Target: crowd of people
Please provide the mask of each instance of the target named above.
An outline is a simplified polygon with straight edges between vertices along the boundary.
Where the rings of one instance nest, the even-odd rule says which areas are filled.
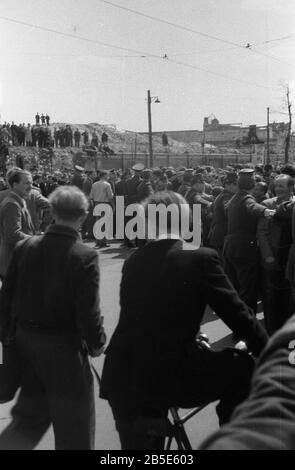
[[[0,436],[0,448],[34,448],[52,422],[57,448],[93,448],[95,428],[93,382],[87,355],[100,356],[106,341],[99,303],[99,275],[96,251],[83,242],[93,240],[94,209],[101,204],[114,206],[116,196],[124,197],[125,207],[136,202],[143,207],[146,216],[148,204],[185,207],[188,213],[195,203],[201,206],[202,243],[199,250],[174,235],[168,223],[165,233],[158,233],[157,240],[131,240],[125,235],[124,244],[132,250],[123,268],[120,292],[121,311],[119,321],[106,352],[99,396],[110,404],[123,449],[160,449],[163,444],[163,436],[146,436],[139,425],[145,418],[166,417],[170,406],[186,407],[197,406],[219,400],[217,411],[221,425],[230,427],[234,409],[240,404],[253,410],[258,400],[250,384],[255,362],[247,352],[228,347],[219,351],[201,350],[195,340],[200,330],[206,304],[232,329],[235,340],[244,340],[255,358],[266,348],[255,377],[258,383],[265,372],[265,360],[276,366],[277,360],[272,360],[278,349],[289,347],[281,340],[268,343],[269,337],[277,333],[294,313],[295,299],[295,270],[294,195],[295,165],[288,164],[281,167],[241,165],[218,169],[207,166],[192,168],[145,168],[140,162],[130,169],[90,172],[77,165],[72,172],[49,174],[30,173],[18,168],[11,169],[0,183],[0,272],[3,282],[0,298],[0,340],[4,342],[11,333],[12,323],[16,332],[16,345],[21,354],[23,369],[21,392],[12,411],[13,421]],[[256,413],[255,420],[267,419],[279,411],[283,417],[284,404],[279,383],[274,382],[265,392],[264,400],[270,397],[267,415]],[[291,385],[292,364],[284,364],[286,395]],[[242,445],[255,448],[255,435],[249,431],[250,423]],[[263,304],[264,327],[256,319],[258,300]],[[264,436],[266,449],[273,444],[271,426]],[[108,247],[109,239],[95,240],[95,248]],[[232,442],[225,433],[217,437],[223,446]],[[271,380],[272,366],[268,367],[266,376]],[[239,411],[237,420],[246,412]],[[206,445],[214,448],[213,440]],[[246,401],[249,393],[252,402]]]
[[[86,130],[82,131],[78,128],[74,129],[73,126],[67,125],[51,128],[49,125],[50,119],[48,115],[40,117],[38,113],[36,116],[36,125],[22,123],[17,125],[12,121],[11,123],[5,122],[0,129],[0,140],[6,145],[44,148],[53,147],[57,148],[74,147],[79,148],[83,145],[85,146],[89,145],[103,152],[110,154],[114,154],[108,145],[108,134],[103,131],[100,137],[96,131],[90,133]]]

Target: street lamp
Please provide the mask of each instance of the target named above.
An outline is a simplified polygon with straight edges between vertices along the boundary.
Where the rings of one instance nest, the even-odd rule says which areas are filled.
[[[151,104],[152,102],[156,103],[160,103],[158,96],[154,97],[151,96],[151,93],[149,89],[147,93],[148,113],[148,117],[149,137],[149,149],[150,163],[150,167],[153,168],[154,164],[153,154],[153,150],[152,131],[152,121],[151,108]]]

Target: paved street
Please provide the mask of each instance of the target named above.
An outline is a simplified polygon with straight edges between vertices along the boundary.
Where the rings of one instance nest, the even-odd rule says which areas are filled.
[[[116,325],[119,313],[119,288],[122,266],[125,258],[129,256],[130,250],[120,248],[120,244],[116,243],[109,248],[104,249],[100,251],[101,281],[101,306],[103,314],[105,318],[105,327],[109,339]],[[120,449],[119,440],[115,430],[111,412],[109,408],[108,403],[97,398],[96,403],[96,419],[97,423],[96,442],[96,449],[101,450],[113,450]],[[187,423],[186,428],[190,437],[194,448],[197,448],[204,438],[217,428],[217,420],[215,412],[215,408],[212,404],[204,410],[197,416]],[[214,346],[219,345],[230,344],[230,337],[228,328],[211,313],[207,313],[202,329],[209,337]],[[9,421],[9,412],[11,404],[0,405],[0,431],[6,426]],[[52,430],[50,430],[44,437],[37,449],[54,449],[54,440]],[[103,362],[103,358],[99,358],[93,361],[95,366],[100,374]],[[96,396],[98,396],[98,391],[96,388]]]

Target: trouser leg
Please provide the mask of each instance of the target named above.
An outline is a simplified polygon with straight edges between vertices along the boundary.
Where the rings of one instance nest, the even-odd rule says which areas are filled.
[[[111,407],[115,422],[117,431],[119,435],[122,450],[159,450],[164,449],[165,440],[165,436],[158,436],[150,435],[146,432],[146,429],[140,429],[139,422],[139,418],[151,418],[143,413],[143,408],[130,395],[126,396],[124,394],[116,394],[109,398],[109,403]],[[168,409],[163,409],[159,410],[162,420],[168,417]]]
[[[45,393],[44,388],[35,371],[29,359],[21,348],[20,352],[22,360],[22,383],[21,390],[16,403],[12,410],[12,420],[8,427],[4,429],[0,436],[0,450],[30,450],[35,448],[49,427],[51,422],[49,412],[48,402]]]

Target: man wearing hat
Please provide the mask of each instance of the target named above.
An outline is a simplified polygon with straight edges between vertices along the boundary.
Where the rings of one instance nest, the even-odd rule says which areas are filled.
[[[257,203],[252,194],[255,185],[254,170],[248,168],[240,171],[238,181],[238,190],[229,203],[227,212],[228,218],[228,234],[225,238],[224,251],[225,265],[225,269],[230,279],[243,301],[256,313],[257,308],[258,290],[259,258],[259,253],[257,240],[256,236],[258,220],[263,217],[271,218],[275,212],[262,205]]]
[[[226,212],[229,202],[238,189],[237,183],[238,177],[235,172],[231,172],[224,177],[223,182],[224,189],[218,196],[215,201],[213,207],[213,217],[210,231],[209,236],[209,246],[213,248],[218,252],[220,257],[222,258],[223,247],[224,243],[224,239],[227,233],[227,216]]]
[[[137,202],[137,190],[139,185],[142,181],[141,176],[141,174],[144,169],[144,165],[140,163],[138,163],[131,168],[134,172],[134,174],[131,179],[128,180],[127,185],[127,195],[128,195],[127,199],[127,203],[130,204]]]
[[[142,180],[143,180],[139,185],[137,189],[137,198],[140,203],[150,196],[154,192],[153,189],[151,180],[152,178],[152,170],[148,169],[144,169],[142,173]]]
[[[84,168],[77,165],[75,165],[74,170],[74,174],[71,180],[70,184],[77,187],[82,190],[83,190],[83,186],[84,180],[83,176]]]

